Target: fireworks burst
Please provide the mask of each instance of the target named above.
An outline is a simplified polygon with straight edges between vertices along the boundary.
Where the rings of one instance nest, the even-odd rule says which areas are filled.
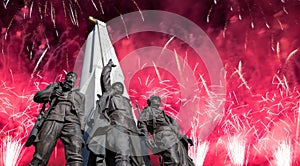
[[[5,139],[3,139],[1,144],[0,146],[1,150],[0,155],[3,161],[2,161],[1,165],[6,166],[16,166],[19,164],[20,160],[21,159],[24,152],[24,148],[23,150],[24,144],[20,138],[12,138],[8,135]],[[0,161],[1,163],[1,159]]]

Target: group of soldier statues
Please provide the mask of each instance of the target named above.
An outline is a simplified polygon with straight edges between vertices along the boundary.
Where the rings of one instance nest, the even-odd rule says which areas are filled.
[[[33,158],[30,163],[31,166],[40,166],[47,165],[49,159],[58,139],[60,139],[64,145],[66,162],[66,166],[79,166],[83,165],[83,159],[82,150],[85,145],[89,152],[87,165],[92,166],[148,166],[152,165],[149,157],[149,153],[157,154],[160,161],[160,165],[167,166],[194,166],[192,159],[188,156],[187,149],[188,143],[192,145],[192,141],[180,133],[176,121],[160,109],[161,100],[159,96],[152,96],[147,100],[147,105],[140,114],[136,125],[129,98],[123,97],[124,85],[119,82],[111,83],[110,73],[114,65],[111,59],[102,71],[100,80],[101,84],[102,94],[97,101],[95,110],[89,119],[85,119],[85,96],[79,90],[74,88],[77,78],[77,74],[73,72],[67,73],[64,82],[57,83],[53,83],[43,90],[37,92],[34,97],[35,102],[44,104],[35,124],[27,141],[26,146],[34,145],[35,147]],[[84,133],[88,133],[88,137],[86,141],[83,140]],[[51,105],[45,112],[47,102]],[[84,131],[86,123],[88,126],[88,132]]]

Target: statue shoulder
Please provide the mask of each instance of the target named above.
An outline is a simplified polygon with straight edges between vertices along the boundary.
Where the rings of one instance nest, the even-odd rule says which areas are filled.
[[[148,106],[147,106],[142,110],[141,114],[146,115],[153,114],[152,108]]]
[[[82,93],[81,93],[79,88],[75,88],[77,89],[73,89],[72,91],[75,95],[80,97],[81,99],[85,99],[85,95]]]

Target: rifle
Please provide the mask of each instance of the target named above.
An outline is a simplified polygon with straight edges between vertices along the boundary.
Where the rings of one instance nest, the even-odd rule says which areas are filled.
[[[53,99],[50,106],[45,113],[45,109],[48,102],[49,101],[50,101],[50,95],[48,101],[44,103],[41,110],[31,131],[25,144],[26,147],[33,145],[37,135],[39,132],[44,122],[47,118],[50,112],[54,107],[57,103],[57,98]],[[56,82],[55,85],[52,91],[59,87]]]
[[[138,103],[136,103],[136,108],[138,112],[139,117],[141,113],[141,111],[139,107]]]

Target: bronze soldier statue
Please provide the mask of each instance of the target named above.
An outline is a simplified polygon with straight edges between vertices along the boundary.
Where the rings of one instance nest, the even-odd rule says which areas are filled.
[[[120,82],[111,83],[110,75],[112,67],[116,67],[110,59],[108,63],[103,69],[100,80],[103,94],[102,96],[98,95],[99,99],[97,102],[97,107],[94,113],[94,118],[88,121],[93,121],[87,142],[87,146],[91,153],[89,158],[88,165],[93,166],[140,166],[144,165],[141,155],[141,151],[138,133],[135,121],[133,115],[130,100],[122,95],[124,91],[124,85]]]
[[[47,117],[43,116],[44,120],[40,127],[39,125],[37,136],[34,139],[33,144],[35,147],[35,152],[32,160],[30,163],[31,166],[42,166],[47,165],[49,159],[58,139],[61,138],[65,148],[66,166],[81,166],[83,161],[82,154],[83,139],[82,136],[84,129],[85,122],[84,121],[84,108],[85,98],[83,94],[79,92],[79,90],[74,88],[77,78],[77,74],[74,72],[69,72],[66,76],[64,82],[56,83],[55,82],[51,84],[45,89],[37,92],[34,97],[34,101],[38,103],[45,103],[49,102],[50,104],[49,108],[45,114],[47,114]],[[29,146],[32,144],[27,142]],[[30,139],[32,136],[30,134]]]
[[[183,142],[187,141],[192,145],[192,141],[180,133],[178,126],[175,120],[166,114],[165,114],[164,110],[159,109],[161,102],[160,96],[151,96],[147,102],[148,106],[144,108],[140,115],[138,123],[138,127],[145,137],[145,141],[147,146],[151,149],[154,154],[158,154],[162,159],[161,161],[161,165],[168,166],[193,166],[194,164],[192,160],[188,155],[187,150],[184,146]],[[148,135],[150,133],[155,141]]]

